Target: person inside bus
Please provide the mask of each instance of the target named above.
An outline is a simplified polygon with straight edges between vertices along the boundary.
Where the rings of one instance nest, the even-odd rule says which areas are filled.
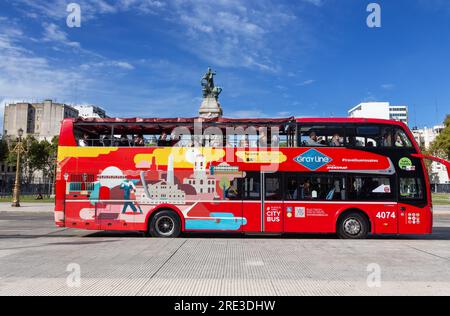
[[[136,135],[134,139],[134,146],[137,147],[144,147],[145,145],[145,143],[143,135],[139,134],[140,135]]]
[[[267,148],[268,144],[268,139],[264,128],[261,128],[260,131],[260,135],[258,141],[258,146],[261,148]]]
[[[168,144],[168,136],[166,132],[163,132],[160,137],[158,141],[158,147],[166,147]]]
[[[341,138],[339,134],[334,134],[330,143],[330,146],[333,147],[342,147],[342,143]]]
[[[109,147],[113,146],[113,142],[110,135],[105,135],[102,139],[102,143],[104,147]]]
[[[391,147],[392,145],[392,134],[390,133],[385,133],[383,137],[383,147]]]
[[[86,133],[84,133],[82,138],[79,141],[79,147],[88,147],[89,145],[89,135]]]
[[[395,147],[405,147],[405,144],[401,136],[397,133],[395,137]]]
[[[298,200],[298,183],[296,179],[291,179],[288,184],[288,195],[290,200]]]
[[[311,185],[309,180],[306,180],[300,187],[300,196],[301,200],[310,199],[311,199]]]
[[[274,134],[271,139],[271,144],[270,144],[272,148],[279,148],[280,146],[280,139],[278,135],[276,134]]]
[[[315,132],[311,132],[305,142],[304,141],[305,146],[314,147],[320,147],[324,145],[320,144],[316,133]]]
[[[239,146],[241,148],[248,148],[250,147],[250,143],[249,142],[248,136],[247,136],[243,139],[241,139]]]
[[[119,141],[119,146],[122,147],[129,147],[130,145],[130,141],[127,135],[126,134],[122,134]]]

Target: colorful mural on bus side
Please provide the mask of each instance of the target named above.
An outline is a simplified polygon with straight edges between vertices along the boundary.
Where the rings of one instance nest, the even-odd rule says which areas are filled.
[[[296,148],[269,150],[197,148],[110,148],[84,147],[60,147],[58,156],[57,191],[64,192],[64,202],[63,211],[56,209],[55,217],[60,226],[100,230],[137,230],[146,231],[149,217],[155,210],[167,207],[178,212],[183,223],[183,231],[236,231],[259,232],[264,224],[261,213],[261,201],[245,201],[235,198],[235,180],[245,177],[247,173],[263,171],[269,173],[277,171],[342,173],[355,172],[377,174],[387,176],[394,175],[396,170],[392,161],[388,158],[377,154],[348,149],[326,148],[314,149]],[[279,205],[268,205],[266,216],[281,225],[279,229],[283,230],[282,219],[276,218],[283,210]],[[330,214],[316,209],[306,209],[306,216],[318,218]],[[333,218],[323,229],[332,231]],[[299,221],[291,211],[286,218]]]

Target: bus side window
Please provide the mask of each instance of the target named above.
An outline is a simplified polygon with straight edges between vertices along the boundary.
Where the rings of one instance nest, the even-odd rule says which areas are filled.
[[[265,178],[265,199],[269,200],[270,201],[277,201],[282,200],[281,183],[281,178],[280,174],[267,174]]]
[[[396,128],[394,133],[394,137],[393,141],[394,147],[399,148],[412,148],[412,143],[405,132],[401,129],[400,128]]]
[[[393,199],[393,193],[391,179],[387,177],[367,176],[350,176],[349,178],[348,199],[352,201],[362,201],[383,200],[388,201]]]
[[[253,172],[251,173],[247,173],[247,175],[245,179],[244,177],[244,181],[243,196],[244,200],[260,200],[261,198],[261,177],[260,173]]]
[[[424,193],[423,186],[421,179],[417,178],[400,178],[400,198],[403,200],[422,200],[424,196],[423,191]]]

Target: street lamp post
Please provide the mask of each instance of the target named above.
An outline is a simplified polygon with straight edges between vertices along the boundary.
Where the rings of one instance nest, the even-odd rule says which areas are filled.
[[[20,172],[21,174],[20,165],[20,157],[21,155],[25,150],[22,143],[22,137],[24,132],[23,129],[19,129],[18,132],[18,142],[13,150],[13,152],[17,154],[16,170],[15,183],[13,192],[13,196],[12,207],[20,207]]]

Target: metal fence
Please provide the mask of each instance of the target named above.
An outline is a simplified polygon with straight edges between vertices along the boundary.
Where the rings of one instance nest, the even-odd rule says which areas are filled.
[[[432,184],[431,187],[431,192],[434,193],[450,193],[450,184]]]
[[[38,196],[39,194],[43,196],[50,196],[54,194],[54,185],[49,183],[42,183],[40,184],[22,184],[20,188],[21,196]],[[0,198],[4,198],[11,197],[14,187],[12,184],[7,185],[0,185]]]

